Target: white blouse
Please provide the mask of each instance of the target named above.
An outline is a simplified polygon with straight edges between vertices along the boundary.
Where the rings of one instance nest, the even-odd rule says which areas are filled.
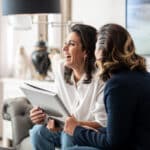
[[[106,123],[107,117],[103,100],[103,96],[104,84],[102,81],[100,81],[98,77],[94,77],[91,82],[92,83],[87,84],[83,83],[83,80],[85,76],[84,74],[75,86],[75,84],[71,85],[65,82],[64,77],[64,63],[65,62],[61,61],[59,62],[58,62],[54,69],[55,83],[57,91],[57,93],[62,100],[65,105],[68,109],[70,113],[74,115],[78,120],[87,121],[95,121],[99,123],[103,126],[106,126]],[[71,78],[73,82],[74,83],[75,83],[73,77]]]

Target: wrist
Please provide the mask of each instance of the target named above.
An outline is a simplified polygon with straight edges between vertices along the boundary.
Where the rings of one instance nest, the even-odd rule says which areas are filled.
[[[82,121],[77,121],[77,126],[82,126],[83,125]]]

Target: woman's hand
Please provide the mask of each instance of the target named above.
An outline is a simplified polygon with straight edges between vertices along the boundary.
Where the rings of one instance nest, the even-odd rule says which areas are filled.
[[[41,108],[37,107],[35,107],[31,109],[30,112],[30,117],[31,121],[35,124],[40,124],[45,120],[46,116],[46,115]]]
[[[72,117],[67,117],[65,123],[64,128],[64,132],[68,133],[69,135],[73,135],[74,131],[76,127],[76,126],[80,125],[80,124],[74,116],[70,116]]]
[[[69,135],[73,135],[74,131],[77,125],[78,126],[79,125],[87,129],[94,130],[92,131],[99,132],[98,130],[93,127],[97,127],[98,126],[99,128],[99,124],[95,123],[96,122],[84,121],[79,121],[73,116],[69,117],[68,116],[65,122],[64,128],[64,132],[68,133]]]

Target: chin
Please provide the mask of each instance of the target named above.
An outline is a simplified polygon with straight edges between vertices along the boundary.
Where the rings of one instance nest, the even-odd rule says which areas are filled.
[[[71,68],[72,64],[71,66],[71,63],[66,61],[65,63],[64,63],[66,67]]]

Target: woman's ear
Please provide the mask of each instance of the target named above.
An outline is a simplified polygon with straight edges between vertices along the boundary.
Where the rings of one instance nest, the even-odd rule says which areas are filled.
[[[87,54],[85,50],[84,59],[85,61],[87,57]]]
[[[87,51],[86,50],[82,51],[84,52],[84,58],[88,57],[87,56]]]

